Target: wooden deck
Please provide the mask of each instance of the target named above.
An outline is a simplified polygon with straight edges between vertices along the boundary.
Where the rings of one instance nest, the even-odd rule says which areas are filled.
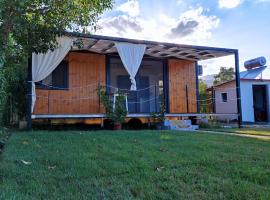
[[[105,118],[105,114],[92,114],[74,115],[46,115],[48,114],[41,115],[37,115],[33,114],[32,117],[32,119],[56,119],[67,118],[71,119],[82,118]],[[219,114],[213,113],[209,114],[203,113],[188,113],[190,114],[181,113],[179,114],[167,114],[164,116],[169,117],[198,117],[217,116],[221,116],[236,115],[236,116],[239,115],[235,113]],[[127,118],[137,118],[146,117],[148,118],[152,116],[149,114],[129,114],[128,113]]]

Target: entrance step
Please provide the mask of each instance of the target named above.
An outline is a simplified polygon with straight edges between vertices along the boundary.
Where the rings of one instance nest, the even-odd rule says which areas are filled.
[[[164,125],[168,127],[169,127],[170,130],[174,130],[187,131],[192,131],[200,129],[198,125],[192,125],[192,124],[191,120],[165,120]]]

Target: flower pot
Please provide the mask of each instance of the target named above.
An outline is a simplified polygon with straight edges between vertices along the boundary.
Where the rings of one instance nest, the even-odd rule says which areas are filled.
[[[120,123],[114,123],[113,131],[114,130],[121,130],[122,128],[122,124]]]

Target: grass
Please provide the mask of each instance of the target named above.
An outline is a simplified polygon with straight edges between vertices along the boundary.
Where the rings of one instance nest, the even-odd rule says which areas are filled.
[[[0,154],[1,154],[5,145],[5,144],[7,141],[9,137],[9,135],[10,135],[8,130],[4,128],[0,127]]]
[[[262,136],[270,136],[270,128],[240,128],[242,129],[234,128],[209,128],[211,129],[207,128],[209,129],[202,129],[204,130],[208,130],[222,132],[234,133],[241,134],[257,135]]]
[[[146,131],[124,131],[120,132],[102,131],[95,132],[67,131],[35,131],[33,132],[15,132],[9,139],[5,149],[0,158],[0,199],[196,199],[266,199],[270,199],[270,142],[262,140],[232,136],[194,133]],[[30,163],[24,164],[22,160]]]
[[[0,141],[6,141],[8,137],[9,133],[7,129],[0,127]]]

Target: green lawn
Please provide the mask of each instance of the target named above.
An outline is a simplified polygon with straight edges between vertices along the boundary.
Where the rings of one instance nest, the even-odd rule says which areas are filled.
[[[8,133],[7,129],[5,129],[1,127],[0,128],[0,155],[3,150],[3,146],[8,139],[9,135],[9,131]],[[1,181],[1,176],[0,179]]]
[[[206,130],[222,132],[225,132],[241,134],[257,135],[262,136],[270,136],[270,128],[240,128],[242,129],[234,128],[216,128],[212,129],[203,129]]]
[[[6,141],[8,137],[8,133],[7,129],[1,128],[0,126],[0,141]]]
[[[46,131],[36,131],[34,132],[18,132],[12,134],[4,151],[0,157],[0,199],[106,199],[241,199],[245,200],[250,199],[270,199],[270,141],[232,136],[209,134],[175,132],[141,131],[124,131],[120,132],[104,131],[93,132],[81,131],[50,132]]]

